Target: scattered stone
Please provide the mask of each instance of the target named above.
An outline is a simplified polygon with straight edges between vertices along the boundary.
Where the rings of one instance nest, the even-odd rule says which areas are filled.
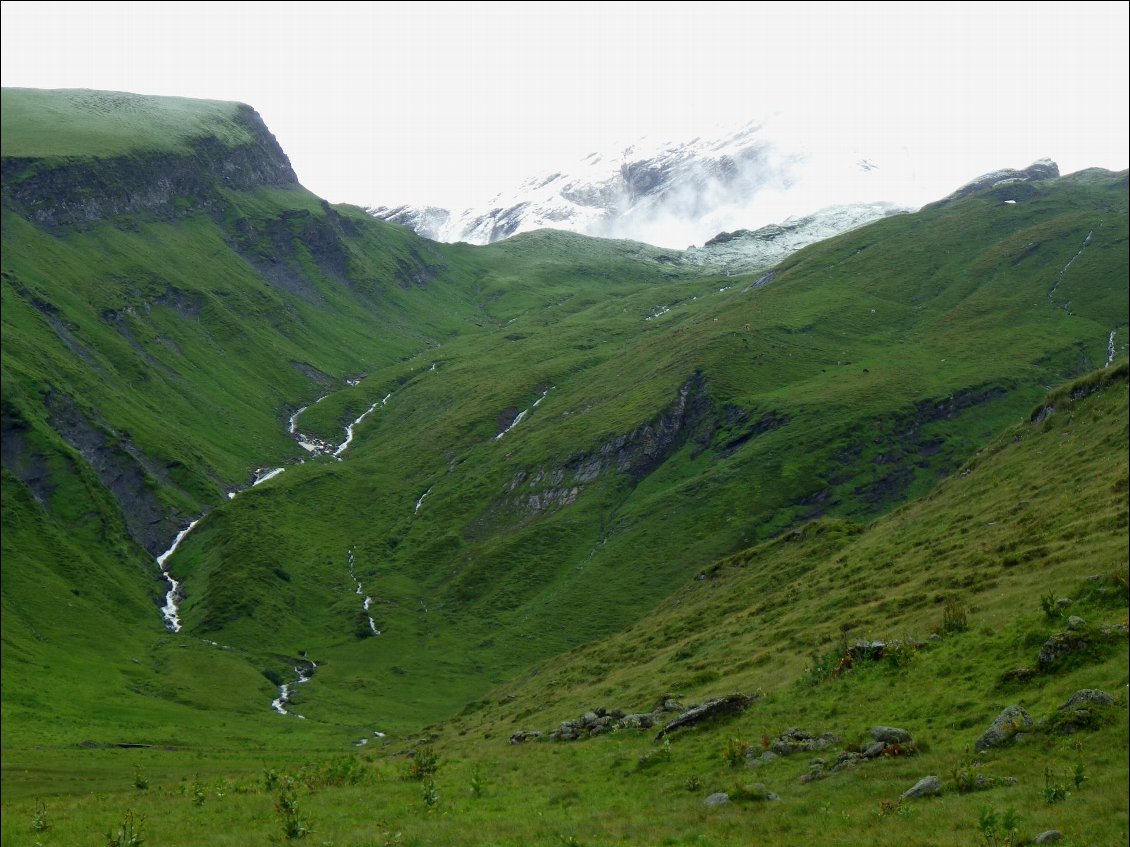
[[[1051,844],[1060,842],[1064,836],[1059,830],[1048,830],[1036,835],[1033,840],[1033,844]]]
[[[875,726],[870,728],[869,733],[875,741],[890,744],[907,744],[912,743],[912,736],[905,730],[898,728],[886,726]]]
[[[1055,665],[1071,654],[1085,652],[1088,648],[1089,644],[1086,639],[1070,631],[1053,634],[1046,640],[1037,657],[1037,664],[1041,670],[1046,670]]]
[[[1063,704],[1059,706],[1059,710],[1075,709],[1088,706],[1112,706],[1116,702],[1110,694],[1098,689],[1082,689],[1077,691]]]
[[[551,733],[550,738],[556,741],[570,741],[580,739],[585,732],[579,721],[565,721],[559,725],[559,727]]]
[[[790,728],[783,733],[770,743],[769,750],[779,755],[788,755],[798,752],[815,752],[825,750],[840,743],[840,738],[832,733],[824,733],[818,736],[812,733],[796,728]]]
[[[849,751],[844,751],[838,755],[832,768],[833,771],[849,770],[854,768],[863,758],[861,754]]]
[[[736,693],[719,698],[709,700],[699,706],[688,709],[677,718],[666,725],[656,736],[656,742],[676,729],[692,726],[718,717],[737,715],[744,711],[755,701],[755,697]]]
[[[1023,708],[1014,705],[1005,708],[982,735],[975,741],[975,750],[979,752],[998,747],[1012,739],[1021,730],[1033,727],[1034,722],[1029,714]]]
[[[876,758],[882,755],[887,746],[886,742],[880,741],[875,741],[865,747],[862,751],[862,757],[868,759]]]
[[[547,734],[552,741],[574,741],[611,732],[620,729],[648,729],[668,722],[673,711],[682,713],[674,720],[669,722],[656,738],[657,741],[673,729],[694,724],[722,714],[737,714],[754,701],[757,697],[733,694],[684,709],[675,699],[668,695],[661,697],[651,713],[626,713],[621,709],[594,708],[574,719],[562,722],[557,728]],[[523,738],[512,743],[521,743],[532,738]]]
[[[708,796],[703,802],[704,805],[708,807],[714,807],[731,803],[728,793],[722,792],[717,792]]]
[[[653,716],[648,713],[634,713],[625,715],[619,718],[618,723],[621,728],[642,729],[650,729],[654,724]]]
[[[519,744],[539,740],[543,737],[543,733],[539,731],[524,730],[513,733],[510,737],[510,744]]]
[[[1074,601],[1070,598],[1063,597],[1059,598],[1055,601],[1055,607],[1062,609],[1066,608],[1071,605]]]
[[[1087,625],[1085,620],[1078,616],[1072,615],[1067,619],[1067,629],[1073,631],[1084,629]]]
[[[900,796],[904,799],[913,799],[928,796],[937,795],[941,793],[941,781],[937,776],[931,775],[922,778],[913,786]]]

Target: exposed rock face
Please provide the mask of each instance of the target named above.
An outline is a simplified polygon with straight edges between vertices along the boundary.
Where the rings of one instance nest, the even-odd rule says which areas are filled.
[[[1096,729],[1108,719],[1111,707],[1117,702],[1109,693],[1096,689],[1083,689],[1074,693],[1043,725],[1047,730],[1064,735],[1086,730]]]
[[[89,420],[73,403],[69,397],[56,392],[46,397],[52,427],[87,463],[119,505],[130,535],[154,557],[164,550],[184,521],[185,516],[177,514],[161,504],[151,483],[156,480],[167,486],[172,484],[166,469],[144,455],[126,438],[103,423]]]
[[[674,730],[691,726],[720,717],[738,715],[755,702],[755,697],[736,693],[719,698],[709,700],[699,706],[689,709],[677,718],[666,725],[656,736],[657,741],[663,738]]]
[[[610,438],[592,452],[571,457],[562,466],[517,471],[503,494],[503,501],[520,513],[528,515],[568,505],[576,501],[586,486],[609,472],[626,473],[638,481],[658,467],[694,433],[708,421],[713,406],[706,389],[705,380],[701,373],[694,373],[679,389],[675,399],[657,418],[640,424],[630,432]]]
[[[1082,708],[1090,706],[1112,706],[1116,702],[1110,694],[1098,689],[1081,689],[1073,694],[1059,709],[1064,710]]]
[[[886,744],[908,744],[912,742],[912,738],[910,733],[903,729],[886,726],[876,726],[870,728],[869,733],[876,742],[880,742]]]
[[[975,751],[980,752],[1000,746],[1011,740],[1019,732],[1034,727],[1034,722],[1030,715],[1021,707],[1013,705],[1008,707],[1003,710],[984,733],[975,741]]]
[[[1003,169],[983,175],[961,187],[935,205],[941,205],[989,189],[1004,187],[1013,187],[1025,183],[1056,178],[1060,176],[1058,165],[1051,160],[1044,157],[1023,170]]]
[[[1087,653],[1092,648],[1092,639],[1080,627],[1052,635],[1043,645],[1037,657],[1037,666],[1043,671],[1050,670],[1061,664],[1068,656]]]
[[[3,202],[22,216],[43,226],[87,226],[104,219],[142,212],[169,219],[183,216],[187,209],[212,208],[222,203],[219,189],[246,190],[262,186],[296,186],[298,180],[285,154],[254,109],[241,105],[235,120],[251,133],[252,143],[232,147],[211,136],[194,140],[190,155],[160,151],[98,159],[95,167],[89,162],[42,163],[33,159],[6,157],[2,161]]]

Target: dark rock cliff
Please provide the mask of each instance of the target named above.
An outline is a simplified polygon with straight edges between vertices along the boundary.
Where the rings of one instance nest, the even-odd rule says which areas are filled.
[[[221,190],[247,190],[262,186],[289,187],[299,184],[285,153],[255,110],[241,104],[235,120],[249,132],[252,142],[232,147],[211,136],[192,140],[189,154],[153,151],[92,160],[67,160],[6,157],[0,162],[4,206],[29,220],[46,227],[84,227],[105,219],[142,212],[166,220],[218,204]]]

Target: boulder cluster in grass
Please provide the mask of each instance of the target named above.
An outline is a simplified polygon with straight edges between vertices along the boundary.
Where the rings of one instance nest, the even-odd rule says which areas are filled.
[[[1121,624],[1093,626],[1080,617],[1073,615],[1068,618],[1066,629],[1049,637],[1041,648],[1036,660],[1039,671],[1046,673],[1053,672],[1064,666],[1074,657],[1084,657],[1098,655],[1109,645],[1127,636],[1130,631],[1126,626]]]
[[[703,804],[708,807],[713,807],[730,804],[732,802],[775,802],[781,799],[777,793],[769,791],[763,783],[755,783],[736,787],[732,793],[722,792],[715,792],[704,799]]]
[[[651,712],[628,713],[623,710],[600,707],[587,712],[577,718],[563,722],[549,733],[521,729],[510,736],[510,742],[515,745],[547,737],[554,741],[574,741],[622,729],[648,729],[658,726],[662,727],[656,737],[657,741],[674,731],[720,717],[739,714],[758,699],[757,695],[747,695],[735,693],[685,707],[672,697],[661,697]]]
[[[1006,707],[974,743],[975,752],[982,752],[1022,740],[1030,733],[1035,731],[1058,734],[1070,734],[1083,730],[1096,728],[1108,719],[1109,710],[1116,704],[1115,698],[1100,689],[1080,689],[1047,718],[1037,723],[1025,709],[1017,705]]]
[[[815,758],[811,761],[809,771],[801,777],[801,782],[806,783],[825,778],[832,773],[855,768],[859,764],[882,757],[917,755],[918,748],[909,732],[900,728],[888,726],[874,726],[868,731],[872,741],[860,745],[855,749],[844,749],[830,762],[825,758]],[[783,750],[791,748],[791,752],[807,752],[828,749],[839,741],[831,732],[816,736],[796,730],[789,730],[769,745],[770,749],[754,760],[753,764],[765,763],[767,756],[777,757],[773,750]]]

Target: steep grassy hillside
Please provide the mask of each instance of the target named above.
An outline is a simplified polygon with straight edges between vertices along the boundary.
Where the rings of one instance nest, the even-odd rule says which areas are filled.
[[[806,251],[760,286],[757,277],[619,288],[613,297],[595,290],[578,246],[575,294],[539,301],[519,292],[487,306],[502,326],[492,332],[450,339],[418,367],[378,372],[347,394],[319,406],[328,435],[373,400],[392,395],[359,432],[346,463],[308,463],[248,498],[217,509],[186,543],[174,566],[186,585],[185,617],[190,630],[227,644],[273,643],[293,657],[304,649],[321,662],[320,682],[300,690],[309,717],[346,722],[361,714],[383,729],[403,727],[472,699],[484,679],[500,680],[534,659],[604,635],[648,612],[656,600],[718,559],[820,514],[862,520],[927,492],[1006,422],[1026,410],[1050,384],[1102,362],[1120,307],[1099,304],[1124,298],[1125,233],[1097,225],[1125,192],[1113,177],[1059,180],[1018,208],[986,196],[917,216],[898,217]],[[1091,241],[1067,273],[1087,274],[1070,313],[1048,302],[1048,292],[1091,230],[1079,226],[1080,206],[1095,208]],[[351,549],[364,590],[376,598],[379,639],[366,638],[346,564]],[[504,245],[470,253],[484,263],[512,260]],[[529,411],[514,430],[496,439],[515,413]]]
[[[766,843],[864,845],[1029,843],[1034,834],[1059,829],[1069,844],[1116,845],[1126,841],[1127,745],[1127,364],[1121,364],[1056,391],[922,500],[867,525],[824,518],[715,563],[698,578],[687,579],[650,617],[609,638],[539,665],[466,709],[463,715],[406,740],[371,738],[372,746],[346,755],[297,757],[278,748],[212,755],[205,765],[189,751],[95,750],[8,757],[5,774],[4,843],[33,843],[32,825],[40,808],[56,843],[73,843],[123,821],[127,809],[145,817],[144,835],[165,844],[240,844],[310,828],[312,839],[343,845],[749,844],[751,827]],[[588,712],[647,712],[666,700],[693,703],[733,691],[755,695],[746,711],[671,733],[666,744],[655,740],[657,729],[624,728],[572,741],[549,740],[549,731]],[[1020,706],[1036,721],[1026,737],[976,753],[973,745],[1005,706]],[[871,745],[870,726],[904,729],[914,738],[873,758],[845,755]],[[1115,703],[1078,712],[1058,708],[1080,689],[1105,690]],[[823,750],[787,752],[778,739],[794,728],[825,739]],[[902,800],[899,796],[927,774],[940,777],[941,796]],[[1060,632],[1074,632],[1073,648],[1042,664],[1037,657]],[[544,738],[516,744],[509,739],[523,729],[545,732]],[[703,800],[717,791],[730,795],[730,804],[709,808]]]

